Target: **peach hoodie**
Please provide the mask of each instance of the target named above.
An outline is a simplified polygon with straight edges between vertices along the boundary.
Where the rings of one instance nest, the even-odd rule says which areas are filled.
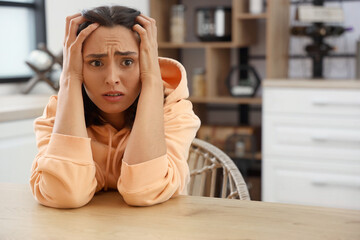
[[[56,113],[57,97],[52,95],[42,116],[34,122],[38,151],[32,166],[30,182],[32,192],[37,201],[44,205],[59,208],[74,208],[82,206],[88,203],[97,191],[110,189],[117,189],[129,205],[145,206],[160,203],[180,194],[186,194],[186,189],[189,178],[189,169],[187,163],[189,147],[200,125],[200,120],[193,112],[191,102],[185,99],[189,96],[185,68],[175,60],[164,58],[159,58],[160,67],[165,89],[164,119],[167,153],[160,157],[135,165],[129,165],[122,160],[130,132],[128,127],[118,131],[109,124],[102,126],[90,126],[87,130],[89,138],[78,137],[52,133]]]

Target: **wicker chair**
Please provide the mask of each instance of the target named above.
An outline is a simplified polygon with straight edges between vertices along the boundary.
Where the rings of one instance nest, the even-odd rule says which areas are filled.
[[[246,200],[250,200],[250,198],[247,186],[239,170],[233,162],[223,151],[209,143],[199,139],[195,138],[190,148],[188,162],[190,169],[190,183],[188,186],[188,194],[195,196],[203,196],[235,199]]]

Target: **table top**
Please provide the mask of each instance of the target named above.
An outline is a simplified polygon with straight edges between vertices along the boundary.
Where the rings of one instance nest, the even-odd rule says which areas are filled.
[[[132,207],[125,204],[118,192],[99,192],[88,205],[77,209],[57,209],[45,207],[37,203],[33,198],[27,185],[0,183],[0,239],[142,239],[260,239],[360,239],[360,211],[284,204],[188,196],[180,196],[161,204],[149,207]]]

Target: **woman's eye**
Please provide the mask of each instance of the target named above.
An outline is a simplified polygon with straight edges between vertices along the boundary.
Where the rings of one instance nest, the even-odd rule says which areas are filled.
[[[93,60],[95,61],[91,61],[90,64],[91,66],[98,67],[102,66],[104,64],[102,62],[98,60]]]
[[[122,63],[122,65],[127,66],[129,66],[133,64],[133,60],[127,59],[128,60],[124,60]]]

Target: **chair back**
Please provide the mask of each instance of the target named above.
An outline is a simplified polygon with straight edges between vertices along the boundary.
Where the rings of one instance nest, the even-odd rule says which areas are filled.
[[[190,183],[188,186],[188,194],[195,196],[203,196],[235,199],[246,200],[250,200],[250,198],[247,186],[239,170],[232,160],[221,150],[213,145],[202,140],[195,138],[191,145],[189,155],[188,162],[190,170]]]

